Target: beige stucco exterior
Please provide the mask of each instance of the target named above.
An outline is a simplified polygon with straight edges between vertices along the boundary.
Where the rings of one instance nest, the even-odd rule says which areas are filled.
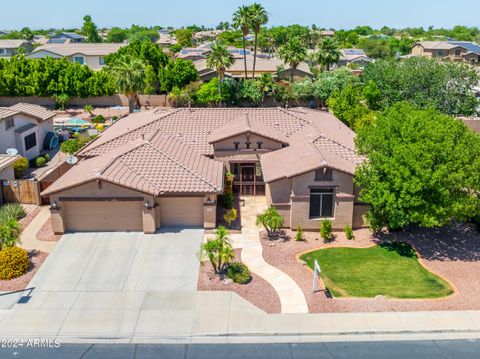
[[[355,199],[353,181],[353,176],[343,172],[332,170],[332,181],[315,181],[315,171],[311,171],[288,179],[283,179],[268,183],[266,187],[267,204],[275,206],[284,219],[284,226],[294,229],[299,225],[306,230],[318,230],[322,220],[327,219],[331,220],[335,229],[343,229],[347,224],[358,228],[364,226],[362,218],[366,206],[359,206],[355,205]],[[333,188],[334,198],[334,204],[333,217],[329,218],[310,218],[310,190],[313,188]]]
[[[470,53],[464,48],[460,46],[457,46],[450,49],[435,49],[425,48],[420,44],[416,44],[412,47],[411,54],[414,56],[426,56],[432,58],[439,58],[453,62],[460,62],[465,61],[465,62],[477,64],[480,60],[480,56],[474,53]]]
[[[219,141],[218,141],[213,144],[215,152],[224,151],[235,150],[235,143],[238,143],[238,150],[247,150],[247,142],[250,142],[250,149],[253,150],[258,149],[258,144],[260,141],[262,150],[271,150],[269,151],[277,150],[282,148],[282,143],[268,138],[251,133],[247,133],[232,137]]]
[[[98,70],[102,69],[105,65],[104,60],[105,55],[87,55],[79,53],[80,54],[74,54],[70,56],[65,56],[65,58],[72,62],[78,62],[76,58],[80,59],[81,57],[83,60],[83,64],[88,66],[91,70]],[[59,59],[64,56],[44,50],[40,50],[40,51],[32,53],[27,56],[30,58],[43,58],[50,57],[55,59]]]

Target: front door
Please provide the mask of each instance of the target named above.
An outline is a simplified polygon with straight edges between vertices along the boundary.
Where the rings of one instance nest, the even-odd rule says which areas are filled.
[[[241,166],[242,172],[242,182],[254,182],[255,171],[253,166]]]

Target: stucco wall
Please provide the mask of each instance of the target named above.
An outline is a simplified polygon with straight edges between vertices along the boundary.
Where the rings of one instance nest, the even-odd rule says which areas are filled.
[[[12,165],[2,170],[0,170],[0,180],[14,180],[15,178],[13,165]]]
[[[247,139],[247,134],[242,134],[242,135],[231,137],[227,139],[214,143],[214,150],[216,151],[235,150],[235,142],[239,142],[239,150],[243,150],[246,149],[246,142],[249,141],[250,143],[250,149],[258,149],[257,141],[262,143],[261,149],[273,150],[277,150],[282,148],[282,144],[276,141],[263,137],[253,134],[249,134],[249,139]]]

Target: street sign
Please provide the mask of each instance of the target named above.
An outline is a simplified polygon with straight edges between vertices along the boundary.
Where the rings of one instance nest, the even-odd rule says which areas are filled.
[[[317,290],[317,284],[321,271],[320,267],[317,260],[315,258],[314,262],[313,277],[313,281],[312,290],[314,294]]]

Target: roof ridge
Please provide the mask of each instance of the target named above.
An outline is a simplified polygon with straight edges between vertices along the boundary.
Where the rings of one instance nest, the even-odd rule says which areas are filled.
[[[331,137],[324,134],[320,132],[320,135],[314,140],[312,141],[316,141],[321,137],[323,137],[330,141],[335,143],[336,144],[340,145],[342,147],[354,152],[356,152],[355,149],[348,147],[341,143],[336,140],[332,139]]]
[[[298,119],[304,122],[305,123],[310,124],[311,122],[302,117],[295,114],[289,111],[288,110],[281,107],[276,107],[280,110],[286,114]]]

